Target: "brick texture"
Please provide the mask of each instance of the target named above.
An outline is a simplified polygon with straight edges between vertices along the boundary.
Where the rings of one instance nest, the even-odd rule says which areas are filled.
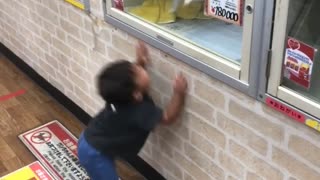
[[[206,119],[210,120],[214,117],[213,116],[214,109],[207,104],[208,103],[203,102],[198,98],[191,95],[187,99],[186,105],[187,103],[187,108],[196,113],[197,113],[197,115],[201,116]]]
[[[157,162],[165,167],[167,171],[178,179],[182,179],[183,174],[181,168],[177,166],[173,159],[168,157],[167,156],[162,154],[158,149],[154,148],[152,153],[154,158],[157,158]]]
[[[216,179],[223,179],[224,177],[224,170],[219,167],[213,161],[198,150],[194,147],[189,144],[186,143],[184,147],[185,149],[185,154],[191,159],[199,166],[201,167],[205,167],[204,170],[209,174]]]
[[[228,171],[238,178],[240,178],[239,179],[244,177],[245,169],[243,165],[242,165],[235,159],[225,153],[221,151],[218,156],[219,161],[223,168],[228,169]]]
[[[249,126],[255,129],[264,135],[269,137],[275,141],[281,142],[284,138],[284,129],[279,125],[275,123],[269,121],[263,117],[260,116],[254,112],[234,101],[230,101],[229,104],[229,111],[233,116]]]
[[[217,117],[218,125],[218,126],[233,137],[237,139],[239,141],[246,144],[248,146],[259,153],[263,155],[266,155],[268,148],[268,144],[266,140],[260,137],[256,134],[247,128],[232,120],[221,113],[218,113]]]
[[[226,138],[224,134],[218,129],[206,122],[195,116],[191,116],[190,123],[189,127],[193,129],[196,131],[201,134],[205,137],[212,143],[222,148],[224,148],[226,143]]]
[[[149,69],[152,82],[152,94],[155,98],[155,102],[162,107],[167,103],[172,93],[172,81],[177,74],[181,72],[186,75],[189,85],[188,97],[183,115],[178,122],[169,127],[159,126],[150,136],[143,151],[139,154],[143,159],[170,180],[292,180],[297,179],[316,180],[320,179],[320,137],[318,133],[274,111],[251,98],[206,75],[182,62],[153,47],[149,47],[153,66]],[[105,104],[96,93],[95,78],[100,69],[110,62],[120,59],[134,60],[136,38],[104,22],[101,1],[91,0],[91,14],[89,15],[61,0],[12,0],[8,1],[0,0],[0,42],[9,48],[51,83],[86,111],[93,116]],[[6,114],[0,114],[4,119]]]
[[[302,157],[303,157],[318,167],[320,167],[320,156],[319,151],[320,153],[320,148],[311,143],[305,139],[302,138],[297,136],[291,136],[289,140],[289,149],[291,150]]]
[[[236,157],[239,161],[247,165],[251,169],[258,174],[267,179],[278,180],[284,179],[283,178],[283,174],[278,170],[274,167],[269,164],[262,159],[259,158],[253,155],[253,153],[252,153],[242,146],[232,141],[230,143],[230,151],[232,155]]]
[[[247,175],[246,180],[261,180],[263,179],[256,174],[251,172],[248,172]]]
[[[213,105],[215,107],[222,109],[224,109],[225,103],[225,101],[224,94],[216,90],[211,87],[210,87],[202,82],[198,81],[196,81],[195,84],[195,90],[194,90],[196,95],[197,95],[208,102],[208,103]]]
[[[288,171],[295,176],[300,179],[316,180],[320,179],[320,174],[314,170],[310,168],[308,168],[308,166],[303,163],[299,161],[294,157],[290,155],[282,150],[274,147],[273,149],[272,158],[274,162],[280,166]]]
[[[182,155],[179,153],[175,153],[174,156],[174,160],[177,162],[179,162],[179,165],[186,171],[196,179],[212,179],[207,173],[196,165],[191,161],[187,159]]]
[[[186,173],[184,173],[184,179],[182,180],[195,180],[193,177]]]
[[[191,137],[191,144],[192,144],[197,147],[201,151],[206,154],[210,157],[214,159],[215,158],[215,154],[216,150],[215,146],[206,139],[197,133],[196,132],[192,132]]]

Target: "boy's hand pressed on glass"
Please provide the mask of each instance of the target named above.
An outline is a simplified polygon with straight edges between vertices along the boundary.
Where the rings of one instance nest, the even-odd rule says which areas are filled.
[[[150,63],[150,59],[148,50],[144,43],[141,41],[139,41],[137,46],[136,47],[136,52],[137,64],[143,67],[145,67]]]
[[[174,91],[170,101],[167,106],[164,112],[162,123],[165,124],[170,124],[176,121],[177,119],[182,110],[185,100],[185,98],[188,86],[185,77],[181,74],[179,74],[176,78],[173,85]]]
[[[160,121],[164,124],[170,124],[174,122],[176,120],[180,113],[184,104],[186,92],[188,87],[187,82],[185,78],[182,74],[179,74],[176,78],[173,85],[174,92],[164,112],[162,121]],[[148,50],[144,43],[140,40],[139,42],[136,49],[137,60],[137,64],[143,67],[144,68],[150,63],[150,59]]]

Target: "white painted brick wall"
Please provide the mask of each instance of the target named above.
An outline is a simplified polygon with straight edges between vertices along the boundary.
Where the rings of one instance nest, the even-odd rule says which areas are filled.
[[[182,72],[186,75],[190,86],[186,109],[179,122],[170,127],[160,127],[152,134],[140,155],[150,164],[166,177],[171,180],[205,180],[209,179],[224,180],[233,180],[237,179],[250,180],[292,180],[296,179],[307,180],[320,180],[320,134],[270,109],[263,104],[215,80],[154,48],[150,47],[153,66],[149,71],[153,79],[151,92],[156,102],[162,106],[167,102],[172,91],[171,86],[172,79],[177,73]],[[134,59],[134,46],[137,40],[126,33],[103,22],[102,0],[91,0],[92,14],[88,15],[61,0],[0,0],[0,41],[55,86],[90,114],[93,115],[102,108],[104,103],[101,98],[97,95],[95,85],[95,76],[104,65],[114,60],[123,58],[130,60]]]

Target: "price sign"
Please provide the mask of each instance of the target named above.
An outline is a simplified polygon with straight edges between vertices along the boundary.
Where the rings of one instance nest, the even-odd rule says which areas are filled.
[[[243,8],[244,0],[206,0],[205,11],[206,16],[211,16],[222,20],[226,22],[242,26],[243,16]]]

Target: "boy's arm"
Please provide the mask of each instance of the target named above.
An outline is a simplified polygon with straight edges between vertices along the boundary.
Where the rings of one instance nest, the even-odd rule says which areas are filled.
[[[174,92],[169,103],[166,108],[163,114],[163,118],[161,122],[164,124],[169,124],[173,123],[177,119],[181,112],[184,105],[186,92],[187,88],[187,82],[185,78],[181,75],[180,75],[176,78],[174,86]],[[144,43],[140,40],[139,42],[136,49],[136,63],[144,68],[149,64],[150,64],[150,58],[148,50]]]
[[[163,115],[162,123],[167,125],[172,123],[176,121],[182,110],[185,102],[185,99],[187,87],[187,82],[185,78],[181,75],[180,75],[176,78],[174,88],[174,92],[169,103],[166,108]]]
[[[172,97],[164,112],[163,116],[162,123],[166,125],[169,125],[176,121],[182,110],[184,103],[184,96],[174,93]]]
[[[141,41],[139,41],[137,46],[136,49],[136,63],[144,68],[146,68],[146,66],[150,63],[150,59],[148,50],[144,43]]]

